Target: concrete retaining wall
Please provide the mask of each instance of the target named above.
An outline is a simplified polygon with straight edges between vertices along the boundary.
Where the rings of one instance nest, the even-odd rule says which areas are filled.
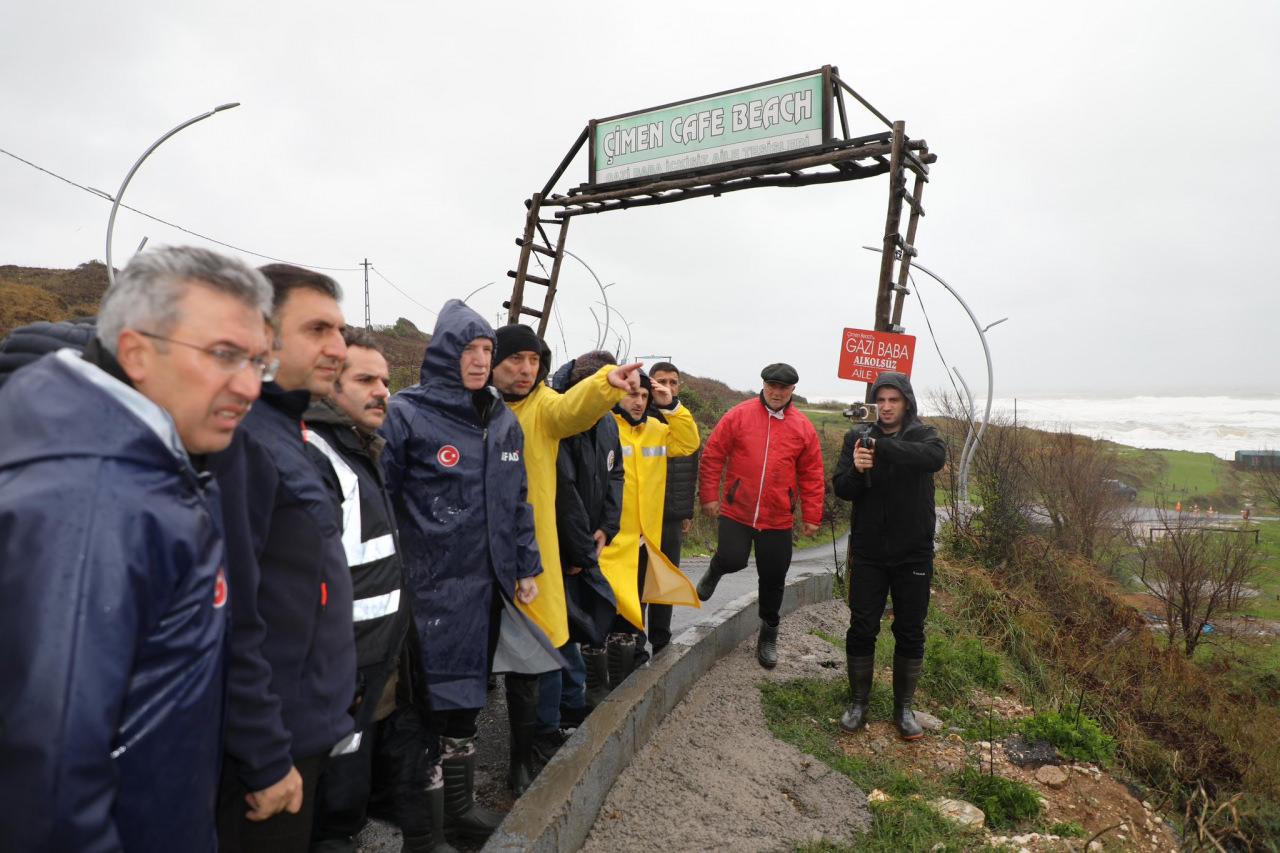
[[[517,802],[484,848],[488,851],[575,851],[583,844],[614,781],[701,676],[721,658],[759,630],[755,592],[732,601],[676,637],[665,651],[615,689],[593,712],[538,776],[533,785]],[[825,571],[794,578],[787,586],[782,607],[783,615],[800,607],[831,598],[833,576]]]

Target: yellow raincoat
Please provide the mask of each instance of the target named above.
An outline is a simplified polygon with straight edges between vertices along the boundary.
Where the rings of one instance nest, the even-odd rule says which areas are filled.
[[[600,567],[613,588],[618,604],[618,613],[638,628],[644,629],[641,602],[701,607],[694,587],[678,568],[660,551],[665,499],[668,457],[690,456],[700,447],[700,435],[696,422],[686,407],[678,405],[676,409],[662,412],[668,423],[650,417],[638,426],[633,426],[616,413],[625,474],[624,492],[619,532],[600,555]],[[648,559],[643,596],[638,588],[639,553],[642,546],[646,548]]]
[[[528,501],[534,510],[535,534],[544,572],[537,576],[538,594],[530,606],[517,602],[519,608],[541,628],[555,647],[568,643],[569,635],[556,520],[556,465],[560,441],[589,429],[626,394],[610,385],[606,376],[615,366],[607,365],[562,394],[539,382],[524,400],[509,404],[524,433],[524,460],[528,481]]]

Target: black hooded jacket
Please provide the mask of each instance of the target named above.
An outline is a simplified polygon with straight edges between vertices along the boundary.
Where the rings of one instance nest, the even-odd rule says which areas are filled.
[[[943,467],[946,457],[946,446],[936,429],[919,420],[916,399],[908,378],[900,372],[881,373],[873,386],[873,394],[883,387],[896,387],[904,396],[908,403],[901,429],[894,435],[886,435],[878,423],[850,430],[846,436],[832,480],[835,495],[853,503],[850,543],[850,551],[854,559],[890,565],[927,560],[933,557],[935,522],[933,474]],[[866,436],[875,438],[875,464],[867,474],[858,472],[853,465],[853,454],[857,440]]]

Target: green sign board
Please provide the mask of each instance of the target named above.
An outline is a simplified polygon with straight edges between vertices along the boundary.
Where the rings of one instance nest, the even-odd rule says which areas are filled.
[[[590,183],[597,185],[705,169],[732,162],[775,158],[818,147],[829,140],[829,74],[825,69],[648,110],[590,122]]]

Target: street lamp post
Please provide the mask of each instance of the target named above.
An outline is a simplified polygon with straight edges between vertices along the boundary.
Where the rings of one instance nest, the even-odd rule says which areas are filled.
[[[114,197],[107,228],[106,239],[106,263],[109,285],[114,285],[114,272],[112,260],[112,242],[115,220],[125,191],[134,175],[150,154],[169,138],[189,126],[210,117],[219,112],[237,107],[239,102],[219,105],[211,110],[187,120],[167,132],[148,147],[129,170]]]

